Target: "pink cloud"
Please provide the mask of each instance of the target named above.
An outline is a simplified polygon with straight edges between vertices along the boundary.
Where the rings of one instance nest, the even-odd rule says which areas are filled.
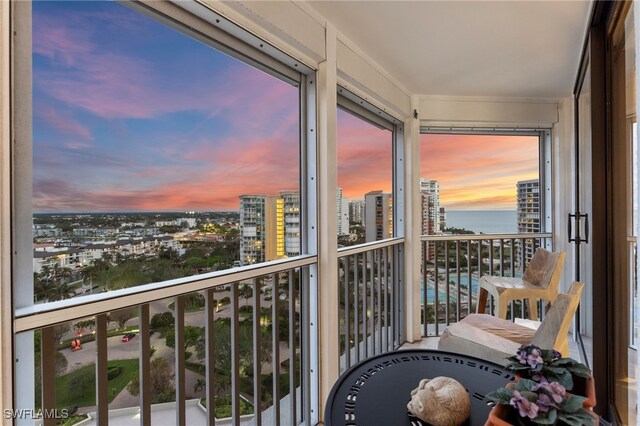
[[[54,71],[42,71],[36,80],[44,82],[39,88],[52,97],[69,105],[82,108],[98,116],[109,119],[118,118],[155,118],[167,113],[196,110],[207,111],[210,117],[222,115],[234,125],[248,129],[263,128],[277,112],[290,101],[289,93],[298,92],[296,88],[282,83],[274,84],[275,78],[265,73],[259,73],[248,66],[239,64],[221,73],[217,70],[188,70],[181,79],[167,73],[165,68],[161,74],[157,68],[158,64],[134,56],[107,51],[87,41],[75,42],[77,38],[84,40],[91,39],[90,35],[81,30],[72,31],[59,23],[53,22],[34,35],[34,44],[38,46],[35,51],[53,60],[57,67]],[[65,61],[54,61],[59,55]]]
[[[67,66],[71,66],[75,65],[78,57],[92,53],[96,49],[89,39],[90,34],[85,30],[73,25],[60,25],[58,21],[42,14],[34,14],[33,21],[34,32],[32,37],[33,43],[33,52],[46,57],[55,62]]]
[[[42,104],[38,104],[35,113],[49,124],[57,130],[65,134],[79,137],[82,140],[76,144],[84,144],[84,146],[89,146],[85,141],[94,140],[90,130],[68,113],[64,113],[59,110]]]

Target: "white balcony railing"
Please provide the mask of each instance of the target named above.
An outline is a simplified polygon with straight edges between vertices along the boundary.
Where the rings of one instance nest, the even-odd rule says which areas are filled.
[[[69,381],[62,380],[55,364],[60,351],[73,352],[56,332],[56,326],[89,319],[95,325],[90,337],[95,343],[83,343],[84,363],[69,363],[66,374],[92,364],[95,371],[95,397],[86,407],[80,407],[80,412],[89,412],[98,424],[107,424],[120,414],[127,416],[137,424],[152,425],[152,402],[156,413],[152,360],[164,356],[170,366],[175,395],[171,400],[176,424],[187,424],[193,413],[189,413],[187,381],[193,379],[193,368],[202,372],[204,409],[203,424],[216,424],[216,401],[222,397],[231,400],[230,424],[250,423],[257,425],[300,424],[311,420],[309,302],[309,268],[317,262],[317,257],[308,255],[240,268],[221,271],[24,308],[16,311],[15,330],[26,337],[33,330],[40,338],[40,365],[36,388],[41,387],[41,399],[35,406],[43,410],[68,409],[59,404],[67,390],[60,385]],[[109,358],[126,349],[133,353],[137,363],[139,397],[131,404],[139,411],[132,417],[129,410],[109,410],[114,390],[110,377],[112,364]],[[170,328],[175,334],[174,349],[163,347],[154,356],[151,343],[150,314],[154,312],[171,312],[175,319]],[[135,308],[135,314],[127,323],[137,330],[136,338],[129,345],[137,345],[137,349],[123,348],[120,335],[114,339],[114,330],[109,328],[109,314],[115,316],[118,311]],[[196,351],[188,333],[193,329],[200,329],[202,360],[186,364],[187,349]],[[188,298],[198,294],[204,305],[197,312],[187,311]],[[222,330],[228,337],[228,352],[216,351],[224,335],[215,335]],[[229,357],[227,372],[218,368],[219,358],[224,355]],[[253,407],[252,416],[245,416],[241,409],[248,401]],[[57,420],[44,418],[43,425],[55,425]],[[17,367],[33,372],[33,366],[23,366],[18,363]]]
[[[402,314],[405,305],[404,288],[404,263],[403,259],[404,239],[396,238],[387,240],[360,245],[356,247],[342,248],[338,250],[339,318],[339,330],[337,343],[340,349],[340,369],[341,373],[358,362],[372,356],[397,349],[404,341],[404,319]]]
[[[552,237],[552,233],[520,233],[516,234],[431,235],[422,235],[422,276],[421,280],[422,332],[423,337],[439,336],[441,331],[452,322],[458,322],[471,312],[475,312],[475,306],[478,294],[478,282],[481,275],[521,276],[526,265],[537,247],[546,247]],[[516,315],[522,315],[522,301],[517,301],[511,304],[510,311]],[[493,301],[491,301],[491,312],[493,312]]]

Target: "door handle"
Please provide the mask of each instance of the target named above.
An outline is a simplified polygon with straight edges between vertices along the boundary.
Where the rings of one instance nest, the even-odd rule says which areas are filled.
[[[589,216],[590,215],[586,214],[584,215],[583,215],[585,219],[585,239],[581,241],[587,244],[589,243],[590,228],[589,223]]]
[[[572,214],[568,213],[568,242],[575,242],[588,244],[589,242],[590,229],[589,228],[589,214],[579,214],[581,213]],[[577,219],[578,223],[576,225],[577,232],[579,233],[580,229],[579,222],[583,217],[585,221],[585,238],[583,239],[580,237],[572,237],[573,233],[573,227],[572,222]]]
[[[572,238],[572,218],[574,218],[577,216],[574,214],[569,213],[568,216],[568,242],[574,242],[576,241],[575,238]]]

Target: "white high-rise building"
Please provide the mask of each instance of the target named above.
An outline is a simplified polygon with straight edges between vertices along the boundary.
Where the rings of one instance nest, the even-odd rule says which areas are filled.
[[[349,209],[347,200],[342,198],[342,188],[338,186],[336,194],[337,218],[337,235],[349,235]]]
[[[276,259],[276,201],[277,197],[265,195],[258,194],[254,195],[240,195],[240,261],[242,265],[248,265]]]
[[[350,223],[354,223],[358,224],[365,225],[365,202],[361,200],[350,200],[349,203],[349,219]]]
[[[536,233],[541,231],[540,222],[540,206],[539,183],[538,179],[517,182],[517,225],[518,233]],[[530,239],[525,241],[524,248],[525,252],[524,256],[525,260],[525,265],[529,262],[539,245],[537,239]],[[522,259],[522,255],[519,248],[517,259]]]
[[[420,178],[421,207],[422,211],[422,227],[421,231],[422,235],[436,235],[442,232],[440,222],[441,218],[439,194],[440,194],[438,181],[430,179]],[[435,243],[430,241],[427,245],[426,259],[431,261],[435,259]]]
[[[284,248],[285,256],[288,257],[298,256],[301,252],[300,213],[300,196],[298,191],[281,191],[280,196],[284,201]]]

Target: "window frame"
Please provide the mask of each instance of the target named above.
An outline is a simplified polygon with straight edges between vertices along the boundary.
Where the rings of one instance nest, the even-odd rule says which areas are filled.
[[[552,136],[551,129],[547,128],[487,128],[463,127],[420,126],[420,135],[427,134],[456,135],[482,135],[505,136],[534,136],[538,137],[538,162],[539,186],[541,191],[540,198],[540,233],[554,233],[553,218],[553,178],[552,145]],[[549,240],[544,242],[544,247],[548,250],[552,250],[552,241]]]
[[[32,193],[33,168],[32,163],[32,11],[31,2],[13,2],[10,16],[12,29],[10,66],[12,83],[11,104],[11,175],[10,195],[12,202],[10,210],[11,248],[11,281],[3,284],[9,287],[12,294],[11,307],[13,343],[12,351],[14,360],[18,359],[28,367],[34,365],[33,330],[83,316],[90,316],[190,293],[214,286],[218,283],[235,282],[247,277],[272,273],[284,267],[301,269],[301,285],[305,300],[301,333],[301,345],[309,349],[317,340],[317,328],[308,325],[317,323],[317,308],[311,296],[317,293],[317,161],[316,112],[316,70],[310,67],[214,11],[207,6],[195,1],[163,1],[119,2],[156,21],[298,88],[299,94],[299,186],[301,212],[300,221],[300,256],[161,282],[148,284],[109,292],[36,305],[33,298]],[[34,377],[32,368],[20,368],[13,362],[13,382],[22,384],[13,388],[14,407],[29,406],[33,398]],[[305,403],[304,414],[308,419],[314,419],[313,408],[318,406],[318,357],[307,350],[303,362],[312,371],[302,399]]]
[[[404,195],[405,182],[404,175],[404,123],[398,119],[342,86],[337,85],[337,108],[346,112],[380,129],[385,129],[391,131],[392,185],[392,198],[393,202],[392,215],[393,230],[392,237],[378,241],[386,241],[391,239],[405,236],[406,231],[404,227],[405,202]],[[344,247],[346,249],[362,246],[362,244]]]

